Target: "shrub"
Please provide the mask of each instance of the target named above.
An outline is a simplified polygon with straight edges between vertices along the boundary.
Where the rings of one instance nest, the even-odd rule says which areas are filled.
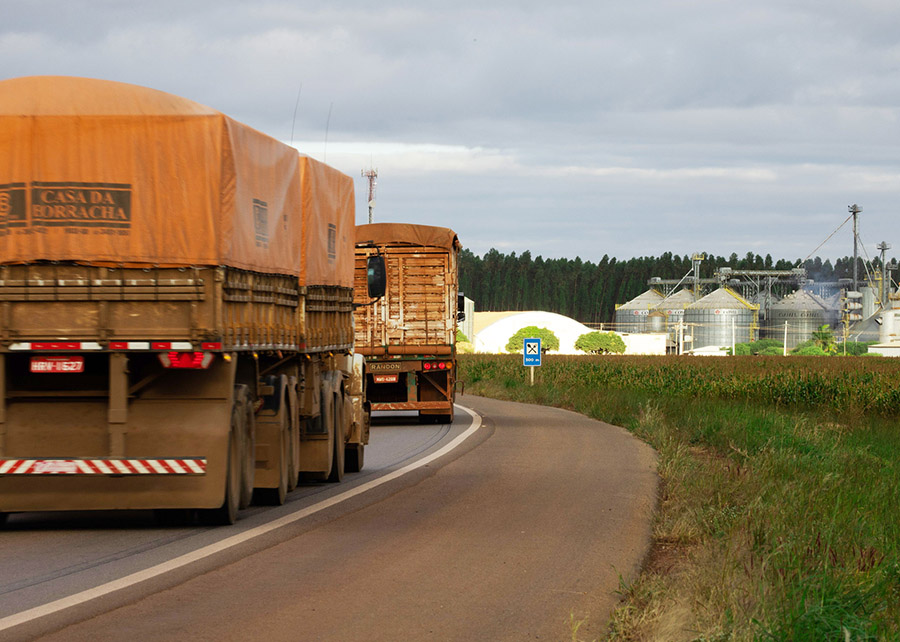
[[[825,356],[826,354],[825,350],[813,341],[802,343],[790,353],[792,354],[802,356]]]
[[[774,339],[762,339],[758,341],[746,343],[740,343],[735,345],[735,355],[739,356],[758,355],[783,355],[783,343]]]
[[[511,353],[518,352],[522,352],[525,338],[537,338],[541,339],[541,349],[543,353],[549,350],[558,350],[559,346],[559,340],[553,332],[546,328],[540,328],[536,326],[527,326],[516,332],[510,339],[506,346],[506,350]]]
[[[863,355],[868,353],[868,347],[877,342],[862,342],[848,341],[838,348],[838,354],[844,354],[856,356]]]
[[[602,354],[621,354],[625,352],[626,346],[622,338],[614,332],[590,332],[580,336],[575,343],[575,348],[587,353]]]

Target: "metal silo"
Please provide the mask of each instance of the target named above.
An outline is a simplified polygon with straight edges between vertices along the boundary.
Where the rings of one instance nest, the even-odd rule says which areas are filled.
[[[693,336],[691,350],[712,346],[729,347],[734,343],[744,343],[756,340],[758,325],[758,306],[752,304],[730,289],[722,287],[685,308],[684,320],[687,327],[686,334]]]
[[[685,288],[669,296],[659,303],[656,309],[663,312],[666,318],[666,329],[671,337],[674,338],[678,325],[683,321],[685,309],[690,305],[694,303],[697,299],[691,290]]]
[[[654,308],[663,300],[663,296],[656,290],[651,288],[628,302],[617,307],[615,314],[615,327],[617,332],[638,333],[645,333],[650,331],[649,322],[649,311]]]
[[[766,334],[770,338],[785,342],[787,349],[793,349],[799,344],[812,338],[812,333],[820,329],[824,325],[829,324],[830,316],[827,304],[819,297],[805,290],[800,290],[786,296],[780,301],[770,307]]]

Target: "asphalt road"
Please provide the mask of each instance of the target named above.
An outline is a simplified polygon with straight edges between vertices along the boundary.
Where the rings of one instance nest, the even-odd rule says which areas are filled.
[[[481,414],[484,424],[451,453],[380,486],[199,561],[55,616],[62,627],[76,614],[87,619],[40,638],[50,640],[168,640],[179,637],[196,640],[483,640],[571,640],[570,617],[585,621],[578,634],[585,639],[602,638],[621,575],[632,578],[648,550],[657,479],[653,451],[621,429],[563,411],[466,396],[459,401]],[[440,447],[471,421],[463,412],[452,427],[399,426],[420,444],[412,446],[394,429],[389,450],[405,452],[394,460],[410,461]],[[264,511],[242,520],[245,529],[274,516]],[[171,544],[150,548],[158,557],[171,554]],[[221,528],[192,535],[221,538]],[[370,478],[401,466],[395,462]],[[11,632],[28,634],[27,626]]]

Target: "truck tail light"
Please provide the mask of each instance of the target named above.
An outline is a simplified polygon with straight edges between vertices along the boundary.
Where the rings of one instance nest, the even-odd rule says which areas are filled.
[[[214,354],[210,352],[182,352],[171,351],[159,353],[159,358],[164,368],[181,369],[207,369],[214,358]]]

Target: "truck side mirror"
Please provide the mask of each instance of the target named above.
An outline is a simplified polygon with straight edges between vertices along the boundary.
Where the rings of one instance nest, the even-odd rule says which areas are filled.
[[[459,292],[457,298],[457,321],[460,322],[465,320],[465,296],[463,292]]]
[[[377,299],[384,296],[386,288],[386,270],[384,257],[380,255],[372,255],[367,258],[367,289],[369,298]]]

